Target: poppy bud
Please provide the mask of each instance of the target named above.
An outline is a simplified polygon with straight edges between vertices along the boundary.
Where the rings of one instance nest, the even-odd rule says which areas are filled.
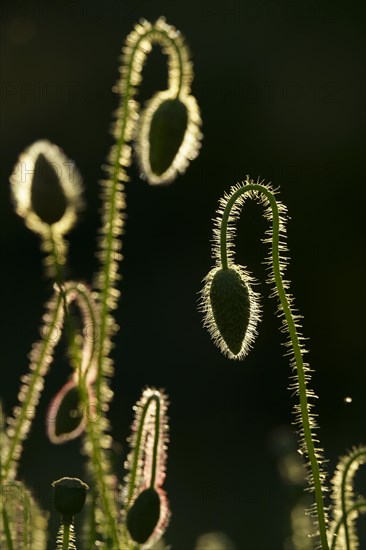
[[[211,305],[215,321],[222,337],[226,343],[230,351],[235,355],[239,354],[249,322],[250,310],[250,304],[248,286],[235,270],[231,269],[221,269],[214,274],[211,286],[210,293]]]
[[[257,296],[252,290],[249,276],[240,266],[234,266],[225,269],[219,268],[213,269],[206,279],[206,283],[202,293],[202,309],[206,315],[205,322],[215,342],[225,354],[232,358],[240,359],[245,356],[256,333],[255,329],[259,316],[259,308]]]
[[[149,135],[149,141],[150,145],[149,158],[151,169],[154,174],[160,176],[169,168],[177,154],[183,140],[187,126],[188,118],[186,106],[178,99],[167,99],[160,104],[152,116]]]
[[[77,213],[81,206],[81,188],[80,177],[74,165],[64,154],[60,148],[50,142],[41,140],[34,143],[21,154],[10,179],[13,198],[17,213],[24,218],[27,225],[30,229],[43,235],[48,235],[51,226],[54,233],[63,235],[72,227],[76,220]]]
[[[86,491],[90,488],[83,482],[77,478],[64,477],[52,483],[54,490],[54,504],[56,509],[64,518],[65,522],[70,523],[73,516],[81,511],[84,505],[86,498]]]
[[[199,110],[194,96],[182,94],[177,97],[169,90],[155,95],[148,105],[141,117],[141,121],[137,138],[137,152],[142,172],[149,182],[153,184],[166,183],[173,180],[178,173],[183,173],[191,160],[197,156],[201,135],[199,130],[200,120]]]
[[[44,154],[40,153],[37,158],[34,167],[31,191],[31,204],[36,215],[46,224],[51,225],[58,222],[64,214],[67,206],[67,201],[64,192],[60,183],[60,179],[54,166],[49,162]]]
[[[142,491],[135,500],[127,513],[127,528],[133,540],[141,544],[145,543],[152,535],[158,524],[160,516],[160,497],[157,491],[153,488],[149,488]]]
[[[50,439],[53,443],[62,443],[78,436],[83,430],[85,421],[82,404],[80,400],[79,390],[72,379],[64,385],[52,401],[47,414],[47,432]]]

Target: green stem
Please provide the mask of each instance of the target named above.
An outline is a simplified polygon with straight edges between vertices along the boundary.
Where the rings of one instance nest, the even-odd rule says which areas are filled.
[[[70,534],[70,524],[66,523],[63,524],[62,535],[63,539],[62,540],[62,550],[69,550]]]
[[[256,192],[264,195],[268,201],[272,211],[272,246],[271,257],[274,279],[283,313],[286,321],[294,355],[298,382],[301,419],[305,444],[307,449],[313,480],[320,539],[323,550],[328,550],[325,515],[320,473],[319,467],[312,435],[308,401],[305,370],[299,338],[289,302],[284,287],[281,273],[280,260],[280,217],[277,203],[274,194],[265,186],[258,184],[248,184],[235,191],[228,201],[222,217],[220,236],[221,263],[223,269],[228,269],[227,244],[227,228],[231,209],[239,197],[246,193]]]
[[[50,225],[48,241],[51,249],[49,258],[55,274],[55,281],[62,297],[64,306],[65,316],[64,322],[68,341],[68,345],[72,366],[77,369],[80,369],[80,348],[77,344],[75,336],[76,336],[74,326],[69,308],[67,302],[65,288],[65,277],[64,272],[65,258],[62,251],[66,248],[64,238],[60,235],[57,240]]]
[[[341,502],[342,514],[341,521],[344,521],[344,530],[345,534],[346,550],[352,550],[351,545],[348,525],[347,520],[348,516],[347,507],[347,482],[348,484],[347,475],[350,468],[355,460],[357,461],[359,457],[366,454],[366,449],[360,449],[359,451],[351,455],[351,459],[347,463],[345,466],[342,477],[341,490]]]
[[[135,56],[139,53],[141,42],[151,36],[151,43],[160,41],[169,43],[174,49],[177,54],[179,65],[179,77],[177,89],[177,98],[180,94],[183,86],[184,77],[183,64],[183,55],[181,51],[180,45],[165,32],[156,28],[153,24],[152,28],[141,35],[132,48],[127,68],[125,79],[126,86],[121,100],[120,131],[116,146],[114,153],[114,160],[111,178],[111,192],[103,208],[106,225],[109,229],[103,244],[103,263],[101,269],[101,278],[102,282],[100,299],[101,303],[100,340],[100,353],[98,363],[98,374],[96,384],[96,394],[98,401],[101,396],[101,377],[103,369],[103,360],[105,355],[104,344],[107,333],[107,326],[110,307],[108,303],[110,295],[110,290],[112,286],[111,275],[111,267],[115,261],[113,257],[115,253],[113,246],[115,238],[113,234],[114,221],[119,214],[121,207],[117,205],[117,200],[121,169],[120,160],[121,154],[126,144],[126,129],[130,116],[129,105],[136,92],[135,87],[132,83],[132,74],[135,64]]]
[[[152,463],[150,483],[150,488],[154,488],[155,484],[156,477],[157,463],[158,449],[160,434],[160,400],[156,398],[155,403],[156,408],[155,413],[155,424],[154,439],[153,452]]]
[[[108,465],[104,451],[101,446],[101,439],[105,436],[102,431],[98,427],[99,418],[91,418],[88,408],[90,404],[89,399],[85,376],[81,376],[79,382],[79,391],[81,400],[83,404],[84,415],[86,413],[86,431],[88,438],[88,443],[91,444],[91,449],[88,453],[92,464],[94,476],[98,483],[100,496],[109,534],[113,542],[113,548],[119,549],[119,541],[117,525],[117,513],[115,505],[113,492],[106,479],[111,475],[106,469]]]
[[[337,536],[342,525],[343,525],[344,528],[347,524],[348,515],[357,510],[366,510],[366,500],[360,500],[352,505],[348,510],[343,513],[341,517],[338,521],[335,528],[332,539],[330,550],[336,550]]]
[[[6,542],[7,546],[7,550],[14,550],[9,523],[8,515],[4,505],[4,503],[3,502],[2,508],[2,512],[4,529]]]
[[[141,454],[143,451],[142,444],[142,440],[144,433],[145,421],[150,405],[154,402],[156,407],[155,416],[155,427],[153,451],[151,475],[150,480],[150,487],[154,487],[156,476],[158,449],[160,430],[160,401],[158,395],[152,395],[147,400],[142,410],[138,427],[134,449],[134,453],[131,468],[131,472],[129,482],[129,488],[127,498],[127,505],[130,502],[135,490],[136,480],[140,462],[141,460]]]
[[[12,436],[9,438],[10,442],[8,453],[4,461],[3,470],[3,480],[8,479],[9,474],[17,459],[16,455],[18,449],[28,432],[22,432],[24,427],[24,423],[30,419],[30,414],[34,407],[34,402],[40,390],[39,385],[39,380],[45,376],[45,372],[43,372],[48,365],[47,363],[48,357],[55,344],[55,338],[54,334],[59,328],[57,321],[60,315],[60,310],[63,304],[61,294],[57,294],[52,316],[48,330],[44,338],[40,343],[40,348],[37,350],[38,354],[36,361],[32,365],[32,374],[29,384],[25,390],[25,394],[19,407],[15,424],[12,425]],[[14,478],[17,471],[14,471]]]

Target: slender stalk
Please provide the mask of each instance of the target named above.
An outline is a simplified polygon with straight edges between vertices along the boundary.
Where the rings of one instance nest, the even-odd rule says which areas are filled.
[[[43,387],[43,380],[48,368],[52,355],[53,350],[59,338],[59,332],[62,321],[63,300],[61,294],[57,294],[49,303],[49,307],[52,307],[50,314],[49,324],[44,326],[45,330],[43,339],[33,347],[30,367],[31,373],[22,388],[22,398],[21,402],[17,408],[15,417],[11,419],[11,436],[7,455],[4,461],[2,476],[4,480],[8,479],[11,472],[11,477],[15,478],[16,472],[15,464],[18,458],[19,453],[19,449],[29,430],[31,421],[34,415],[36,403],[38,403],[40,393]]]
[[[139,423],[134,448],[134,452],[131,466],[129,482],[129,487],[127,497],[127,504],[131,501],[135,490],[136,480],[143,451],[142,440],[146,430],[145,425],[146,416],[151,405],[154,403],[156,408],[155,413],[155,421],[154,440],[152,462],[152,468],[150,480],[150,487],[154,487],[156,472],[158,449],[160,430],[160,401],[158,395],[151,395],[147,400],[143,408],[139,419]]]
[[[347,506],[349,503],[347,498],[348,480],[348,474],[355,461],[357,462],[360,457],[366,456],[366,452],[365,448],[360,448],[359,450],[351,454],[350,459],[346,463],[344,469],[342,473],[341,490],[341,507],[342,513],[341,520],[344,524],[344,529],[346,546],[346,550],[352,550],[351,545],[351,539],[347,519],[348,517]]]
[[[338,521],[334,530],[334,531],[331,543],[330,550],[336,550],[337,542],[337,536],[341,527],[345,527],[347,524],[347,519],[350,514],[355,511],[362,511],[366,510],[366,500],[360,500],[352,505],[341,517]]]
[[[91,444],[91,449],[87,451],[93,469],[93,473],[98,484],[99,494],[102,504],[109,536],[110,536],[113,542],[113,548],[117,549],[120,548],[119,541],[117,523],[117,512],[114,499],[114,494],[110,482],[112,481],[110,475],[108,461],[106,461],[105,453],[103,447],[103,439],[105,436],[102,431],[98,426],[100,418],[91,418],[88,410],[89,402],[89,395],[87,390],[86,379],[83,375],[79,381],[79,389],[80,395],[84,408],[84,414],[86,414],[86,430],[88,443]]]
[[[62,550],[69,550],[70,534],[70,524],[66,523],[64,523],[62,527],[63,527],[62,532]]]
[[[154,488],[155,485],[157,466],[158,449],[160,434],[160,400],[156,398],[155,403],[156,410],[155,411],[155,421],[154,440],[152,458],[151,470],[150,487]]]
[[[6,541],[7,546],[7,550],[14,550],[10,528],[8,515],[4,505],[3,504],[2,509],[3,523]]]
[[[230,213],[233,206],[240,196],[246,193],[258,193],[262,195],[268,200],[272,213],[272,241],[271,260],[275,285],[288,329],[293,352],[297,375],[300,405],[300,414],[304,439],[312,473],[320,539],[323,550],[328,550],[325,514],[322,490],[320,470],[312,435],[310,418],[305,369],[298,333],[291,309],[290,303],[285,290],[281,273],[280,254],[280,216],[276,199],[273,193],[266,187],[260,184],[248,184],[235,191],[228,201],[222,217],[220,240],[221,261],[223,269],[228,268],[227,241],[227,230]]]
[[[64,311],[65,315],[64,322],[68,341],[68,345],[71,361],[74,368],[80,369],[80,348],[77,344],[75,336],[76,336],[72,319],[66,297],[65,284],[65,253],[67,250],[67,246],[62,235],[55,236],[52,226],[50,226],[48,239],[45,242],[45,247],[50,249],[50,253],[47,260],[51,269],[54,274],[55,282],[63,299]]]

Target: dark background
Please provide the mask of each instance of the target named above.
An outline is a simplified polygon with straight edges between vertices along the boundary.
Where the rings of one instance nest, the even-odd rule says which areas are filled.
[[[4,2],[2,9],[1,46],[1,271],[1,394],[8,412],[15,406],[19,376],[27,370],[26,356],[37,337],[44,302],[50,294],[50,283],[43,278],[39,241],[14,213],[10,202],[8,178],[19,153],[36,139],[47,138],[61,146],[77,164],[84,178],[87,209],[70,236],[70,277],[89,281],[97,265],[94,256],[99,204],[97,182],[103,175],[101,168],[113,139],[107,133],[118,98],[110,91],[116,80],[121,43],[141,16],[152,21],[162,14],[185,35],[192,51],[196,76],[192,89],[202,109],[204,140],[200,156],[172,186],[153,188],[140,179],[135,165],[130,169],[131,181],[127,188],[128,216],[124,246],[122,297],[116,316],[120,329],[113,354],[116,370],[111,418],[116,446],[116,466],[121,478],[132,407],[145,384],[165,388],[170,397],[170,444],[166,486],[173,514],[165,539],[177,550],[189,550],[200,533],[216,530],[226,532],[238,550],[280,550],[287,535],[292,493],[282,482],[278,468],[278,435],[291,424],[291,405],[296,402],[287,391],[289,367],[282,350],[274,299],[270,300],[262,260],[266,251],[260,240],[266,227],[259,207],[248,205],[238,226],[237,259],[259,278],[264,313],[256,345],[244,363],[232,362],[221,356],[202,327],[196,305],[202,279],[210,268],[211,221],[222,193],[249,174],[281,186],[281,198],[289,207],[288,240],[292,258],[288,273],[298,308],[304,316],[304,334],[310,338],[308,359],[315,370],[312,386],[320,397],[317,407],[328,471],[333,472],[338,456],[357,443],[366,442],[364,341],[365,327],[365,253],[364,249],[365,167],[364,55],[362,2],[263,1],[129,2],[107,0],[90,2]],[[60,345],[24,455],[20,473],[46,508],[51,506],[50,482],[64,475],[84,476],[79,441],[61,447],[49,445],[44,434],[44,412],[50,399],[71,373]],[[149,99],[155,90],[166,88],[166,64],[157,48],[147,61],[139,100]],[[365,473],[359,477],[359,489],[365,493]]]

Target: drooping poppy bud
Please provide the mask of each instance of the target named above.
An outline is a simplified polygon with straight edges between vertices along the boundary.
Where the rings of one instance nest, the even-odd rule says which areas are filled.
[[[222,352],[231,358],[242,359],[249,349],[256,332],[255,328],[259,317],[259,307],[257,294],[252,291],[250,275],[242,268],[236,265],[226,269],[220,268],[213,269],[206,278],[206,282],[202,294],[202,309],[205,314],[205,323],[213,339]]]
[[[187,126],[188,118],[187,108],[183,102],[176,98],[174,99],[168,99],[162,102],[155,111],[151,119],[149,135],[150,150],[149,159],[152,172],[158,176],[161,176],[169,168],[177,154],[183,141]]]
[[[90,420],[95,421],[97,417],[96,408],[96,402],[91,384],[87,386],[88,396],[88,401],[85,405],[80,399],[79,390],[74,377],[64,385],[51,402],[47,414],[46,424],[47,434],[51,442],[55,444],[61,444],[76,438],[84,431],[87,415]]]
[[[183,173],[191,160],[197,156],[200,145],[201,134],[200,127],[201,121],[198,106],[194,97],[190,95],[182,94],[178,97],[170,90],[157,93],[149,103],[142,115],[137,138],[137,152],[143,176],[152,184],[168,183],[174,179],[178,173]]]
[[[10,178],[13,197],[17,213],[24,218],[27,225],[30,229],[42,235],[48,235],[51,227],[55,234],[62,235],[69,231],[76,221],[77,213],[82,206],[81,195],[81,183],[80,176],[73,162],[68,159],[59,147],[45,140],[41,140],[34,143],[21,154]]]
[[[141,544],[146,543],[154,532],[159,522],[160,514],[160,497],[155,488],[147,488],[139,494],[128,511],[126,520],[127,528],[132,539]]]
[[[63,216],[67,207],[67,200],[61,185],[60,180],[55,167],[49,162],[44,154],[40,153],[36,159],[34,169],[31,191],[31,201],[32,207],[36,215],[46,224],[52,225],[58,222]]]

